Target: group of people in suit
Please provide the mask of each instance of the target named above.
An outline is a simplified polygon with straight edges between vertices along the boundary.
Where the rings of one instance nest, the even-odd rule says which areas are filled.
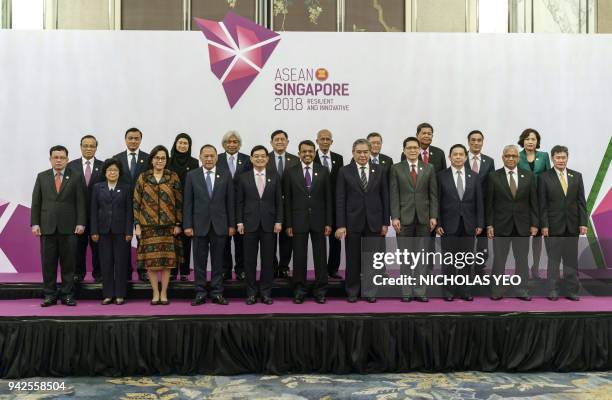
[[[68,151],[63,145],[50,148],[51,169],[38,174],[32,197],[32,233],[40,236],[45,296],[41,306],[55,305],[59,298],[66,305],[75,305],[74,284],[85,277],[85,253],[88,246],[92,249],[93,277],[103,285],[103,304],[125,304],[127,281],[132,277],[132,236],[137,236],[137,269],[140,279],[152,282],[152,305],[169,305],[167,291],[170,279],[188,280],[193,251],[196,293],[191,305],[202,305],[210,297],[213,303],[225,305],[224,280],[233,277],[245,281],[247,304],[255,304],[259,295],[263,304],[273,304],[271,292],[273,278],[288,278],[289,261],[293,258],[294,304],[306,301],[308,245],[310,239],[315,272],[313,292],[316,303],[325,304],[328,278],[338,278],[342,238],[345,243],[346,266],[345,285],[348,302],[356,302],[360,295],[370,302],[376,302],[376,291],[361,290],[361,281],[368,268],[362,268],[363,238],[369,238],[382,250],[389,225],[409,247],[430,246],[435,235],[445,238],[443,251],[487,250],[489,239],[494,239],[493,275],[503,275],[510,244],[516,259],[516,273],[522,278],[516,297],[531,300],[527,289],[529,237],[561,237],[562,241],[547,241],[549,298],[556,301],[561,291],[559,265],[563,259],[566,297],[578,300],[577,259],[577,237],[586,233],[587,217],[582,178],[579,172],[567,169],[568,148],[556,145],[551,151],[553,169],[546,153],[538,151],[541,136],[534,129],[525,130],[518,141],[524,151],[511,144],[503,149],[503,168],[496,170],[494,160],[482,153],[484,135],[479,130],[468,133],[468,148],[459,143],[450,147],[448,168],[444,151],[432,145],[434,127],[424,122],[416,128],[416,136],[405,138],[400,163],[381,153],[383,136],[374,132],[352,144],[352,159],[346,166],[341,155],[331,151],[333,136],[327,128],[317,133],[316,143],[305,139],[298,144],[298,156],[288,153],[289,135],[280,129],[271,134],[272,151],[259,144],[247,155],[239,152],[243,140],[234,130],[222,137],[223,154],[210,144],[200,147],[199,160],[191,156],[192,139],[185,133],[178,134],[170,151],[160,144],[148,154],[140,150],[142,131],[132,127],[125,132],[126,150],[105,161],[96,160],[97,139],[89,134],[81,138],[81,158],[68,162]],[[402,291],[402,301],[428,301],[425,285],[415,284]],[[468,287],[445,286],[444,298],[450,302],[456,297],[473,300]],[[446,265],[444,274],[483,273],[472,266],[459,270]],[[427,264],[404,272],[417,276],[427,273]],[[61,266],[62,284],[58,292],[55,284],[58,260]],[[491,299],[503,298],[503,287],[492,287]],[[532,277],[539,278],[535,243]],[[210,253],[211,279],[207,286],[207,267]],[[261,258],[259,282],[257,278],[257,255]]]

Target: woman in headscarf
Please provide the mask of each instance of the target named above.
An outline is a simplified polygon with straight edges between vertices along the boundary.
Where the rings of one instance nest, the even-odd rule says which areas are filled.
[[[179,177],[181,184],[181,188],[184,188],[185,180],[187,173],[198,168],[199,164],[198,160],[191,156],[192,140],[188,134],[184,133],[179,133],[176,137],[172,147],[170,160],[168,165],[168,169],[176,173]],[[190,263],[191,243],[190,238],[181,233],[179,237],[182,243],[184,261],[180,264],[179,268],[171,270],[171,279],[175,280],[180,272],[180,281],[187,281],[190,273]]]

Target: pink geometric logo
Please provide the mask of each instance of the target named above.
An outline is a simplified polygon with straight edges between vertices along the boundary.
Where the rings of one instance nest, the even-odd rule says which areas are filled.
[[[262,27],[252,21],[233,12],[228,12],[222,22],[212,21],[194,17],[195,22],[208,40],[208,46],[211,70],[221,82],[231,109],[236,104],[262,69],[270,56],[280,41],[280,35],[275,32]]]
[[[593,223],[597,233],[597,237],[604,257],[605,262],[608,267],[612,267],[612,189],[609,189],[607,193],[603,198],[591,216]]]

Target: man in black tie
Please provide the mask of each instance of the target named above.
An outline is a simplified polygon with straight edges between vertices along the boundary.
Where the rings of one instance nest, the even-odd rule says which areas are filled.
[[[57,304],[58,295],[56,282],[58,261],[60,265],[62,282],[59,295],[63,304],[70,306],[76,306],[73,291],[73,282],[77,239],[75,235],[82,235],[85,229],[86,219],[86,194],[80,175],[67,168],[68,156],[68,151],[64,146],[58,145],[51,148],[49,152],[52,168],[38,174],[32,194],[31,211],[31,225],[32,233],[40,238],[43,278],[44,299],[40,306],[46,307]]]
[[[380,165],[384,172],[388,175],[390,169],[393,164],[392,158],[386,155],[381,153],[383,141],[382,137],[379,133],[375,132],[371,132],[366,138],[371,146],[370,162],[375,165]]]
[[[116,154],[113,158],[119,161],[122,166],[122,170],[128,172],[121,175],[120,182],[130,185],[130,187],[133,191],[137,180],[141,173],[147,169],[149,154],[139,149],[142,141],[142,133],[138,128],[132,127],[127,130],[124,137],[127,150]],[[132,267],[131,245],[127,255],[128,265],[127,269],[128,279],[131,281],[133,265]],[[148,281],[148,276],[146,270],[139,270],[138,272],[140,281]]]
[[[567,299],[574,301],[580,300],[578,294],[580,287],[577,274],[578,260],[578,235],[587,235],[588,227],[588,217],[582,175],[578,172],[567,168],[568,154],[568,147],[556,145],[550,150],[554,168],[547,170],[540,175],[538,184],[541,228],[548,254],[548,268],[547,272],[548,290],[548,298],[554,301],[558,299],[560,288],[560,264],[563,259],[563,278]]]
[[[484,206],[480,182],[478,176],[465,166],[467,155],[467,149],[462,144],[456,144],[451,147],[449,155],[451,167],[437,173],[439,208],[440,208],[437,231],[442,238],[442,251],[457,254],[473,252],[474,244],[474,237],[480,234],[484,227]],[[460,297],[467,301],[473,301],[469,285],[444,285],[444,299],[451,302],[455,296]],[[443,264],[443,273],[448,276],[461,274],[468,278],[472,273],[472,263],[460,261],[451,265]]]
[[[279,233],[282,229],[283,212],[281,178],[276,174],[267,174],[268,153],[266,148],[260,145],[253,148],[251,152],[251,161],[253,165],[253,171],[241,174],[237,180],[237,211],[236,216],[238,234],[244,235],[245,265],[247,297],[247,305],[255,304],[257,295],[256,274],[258,247],[260,248],[261,260],[259,290],[264,304],[272,304],[271,292],[273,275],[273,265],[275,234]]]
[[[490,174],[487,182],[486,214],[487,235],[489,239],[495,238],[493,245],[494,254],[492,272],[494,276],[500,277],[504,275],[508,253],[511,244],[515,262],[515,275],[520,276],[521,282],[516,289],[518,298],[527,301],[531,300],[528,291],[528,263],[529,237],[537,234],[539,225],[537,193],[536,182],[531,171],[521,169],[517,167],[519,156],[518,148],[514,145],[508,145],[503,148],[503,159],[504,167]],[[500,300],[504,294],[503,286],[493,283],[491,294],[491,300]]]
[[[361,272],[367,280],[371,274],[370,268],[362,272],[362,238],[366,238],[370,242],[376,242],[371,246],[367,244],[366,248],[375,248],[381,251],[385,249],[384,238],[387,234],[389,219],[389,205],[388,178],[381,165],[372,164],[370,160],[370,143],[365,139],[358,139],[353,144],[352,150],[353,158],[350,164],[341,168],[338,173],[336,193],[336,220],[338,227],[335,234],[338,239],[345,238],[346,271],[345,282],[345,287],[349,302],[356,302],[361,290]],[[369,292],[361,294],[372,303],[376,301],[375,293]]]
[[[301,163],[292,167],[287,170],[283,179],[285,219],[285,223],[287,235],[293,239],[293,267],[294,303],[302,304],[307,290],[306,285],[308,242],[309,236],[312,243],[313,257],[315,269],[315,283],[313,291],[317,303],[324,305],[328,279],[326,263],[326,250],[325,237],[330,235],[332,222],[332,201],[329,174],[328,170],[322,166],[313,162],[315,154],[315,144],[309,140],[304,140],[298,146]]]
[[[184,191],[183,208],[183,225],[185,236],[192,237],[194,261],[196,295],[191,304],[195,306],[205,303],[207,294],[206,283],[206,274],[209,251],[211,260],[211,296],[214,303],[227,306],[228,302],[223,296],[223,261],[225,245],[227,241],[227,236],[235,235],[235,194],[233,180],[228,171],[216,168],[218,158],[216,148],[209,144],[205,144],[200,151],[200,159],[202,167],[191,171],[187,174]]]
[[[326,129],[318,131],[316,142],[319,147],[315,157],[314,162],[319,164],[328,169],[330,176],[332,199],[336,199],[336,183],[339,169],[343,166],[343,158],[340,154],[330,151],[330,148],[333,143],[332,133]],[[328,274],[330,278],[339,279],[343,278],[338,273],[341,254],[341,241],[336,238],[335,235],[328,236],[329,252],[327,263]],[[336,231],[335,218],[335,207],[332,207],[333,211],[333,217],[334,225],[332,225],[332,232]]]
[[[236,131],[230,130],[222,137],[222,145],[225,150],[225,152],[219,154],[218,158],[217,167],[220,169],[229,171],[234,181],[234,186],[236,187],[238,178],[242,173],[252,169],[252,165],[249,156],[239,152],[242,142],[240,134]],[[228,280],[232,278],[232,266],[233,264],[237,280],[245,280],[244,262],[243,235],[235,235],[228,238],[224,254],[224,279]],[[231,245],[233,239],[234,245],[234,252],[235,266],[232,257],[232,252]]]
[[[483,204],[487,191],[487,183],[489,174],[495,171],[495,164],[494,159],[482,153],[482,149],[484,140],[484,136],[482,132],[478,130],[473,130],[468,134],[467,138],[469,149],[468,156],[465,163],[465,168],[470,170],[477,175],[481,184],[481,193],[483,197]],[[480,235],[478,235],[476,247],[477,252],[483,253],[486,261],[488,257],[488,241],[486,231],[484,228]],[[475,265],[474,272],[479,275],[484,274],[484,269],[487,265],[483,263],[482,265]]]
[[[101,282],[102,277],[97,243],[92,241],[90,237],[90,209],[93,186],[97,183],[105,180],[101,173],[103,165],[103,162],[95,157],[98,144],[97,139],[91,135],[86,135],[81,138],[80,146],[82,157],[69,162],[67,167],[76,173],[82,175],[83,184],[86,188],[86,195],[87,221],[84,234],[77,236],[77,245],[75,271],[74,279],[77,283],[84,279],[86,272],[86,254],[88,243],[91,249],[93,270],[92,271],[92,276],[97,283]]]
[[[278,174],[282,179],[287,170],[293,166],[299,165],[299,159],[296,155],[291,154],[286,151],[289,141],[287,133],[282,130],[276,130],[271,135],[271,145],[273,149],[269,154],[269,160],[267,166],[269,172]],[[284,229],[278,235],[278,246],[275,243],[274,258],[274,276],[278,278],[288,278],[289,264],[292,254],[292,239],[287,235]],[[277,259],[276,252],[277,246],[278,248],[279,257]]]

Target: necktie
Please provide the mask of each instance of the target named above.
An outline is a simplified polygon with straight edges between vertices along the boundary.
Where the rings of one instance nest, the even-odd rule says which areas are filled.
[[[560,173],[559,176],[560,181],[564,194],[567,195],[567,183],[565,177],[563,173]]]
[[[55,184],[56,192],[59,193],[61,185],[61,174],[60,172],[56,172],[55,179]]]
[[[360,177],[361,181],[361,186],[363,190],[365,190],[367,186],[368,183],[367,178],[365,172],[365,166],[361,166],[363,167],[360,167],[361,171]]]
[[[278,156],[278,163],[277,170],[279,175],[281,176],[283,175],[284,167],[283,157],[282,156]]]
[[[330,170],[330,168],[328,160],[328,156],[326,155],[323,156],[324,161],[323,159],[323,164],[326,169]]]
[[[427,150],[424,150],[423,153],[423,162],[426,164],[430,163],[429,162],[429,155]]]
[[[457,182],[456,187],[457,185],[457,191],[460,199],[462,199],[464,194],[464,186],[462,178],[461,171],[457,171]]]
[[[479,168],[478,161],[476,156],[473,156],[473,162],[471,168],[474,173],[478,174],[479,172]]]
[[[212,181],[210,175],[213,172],[211,171],[207,171],[206,176],[206,183],[207,189],[209,196],[210,197],[212,198],[213,189],[212,185]]]
[[[114,195],[114,188],[110,188],[110,193],[112,198]]]
[[[415,169],[415,164],[411,164],[411,170],[410,174],[413,186],[414,187],[416,187],[417,178],[416,167]]]
[[[132,178],[133,179],[135,175],[136,165],[136,153],[132,152],[133,153],[130,153],[131,158],[130,163],[130,168],[129,166],[131,176]]]
[[[312,184],[312,178],[309,171],[310,167],[306,165],[305,170],[305,184],[308,192],[312,191],[311,190]]]
[[[263,173],[257,173],[257,183],[256,181],[257,188],[259,195],[260,198],[262,198],[264,193],[265,185]]]
[[[517,187],[517,185],[513,175],[514,173],[513,171],[509,171],[510,176],[510,180],[509,184],[511,193],[514,199],[516,197]]]
[[[229,158],[229,166],[230,172],[233,178],[235,171],[234,156],[232,154]]]
[[[374,157],[372,160],[372,161],[374,164],[378,164],[379,163],[378,158],[379,157]]]
[[[90,161],[86,161],[85,176],[86,185],[88,186],[91,178],[92,173],[91,169],[91,165]]]

